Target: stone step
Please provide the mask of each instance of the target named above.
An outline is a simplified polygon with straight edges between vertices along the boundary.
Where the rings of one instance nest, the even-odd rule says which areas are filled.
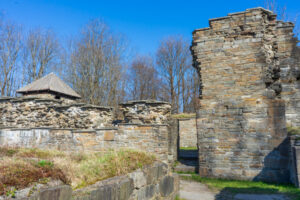
[[[181,172],[190,173],[194,173],[198,171],[198,166],[192,166],[181,164],[180,164],[178,165],[174,168],[175,173],[176,172]]]

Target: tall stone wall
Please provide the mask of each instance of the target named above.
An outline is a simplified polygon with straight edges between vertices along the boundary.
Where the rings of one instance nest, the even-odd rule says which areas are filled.
[[[41,127],[68,128],[76,128],[81,129],[94,128],[98,128],[107,126],[111,126],[113,119],[113,108],[109,107],[103,107],[84,104],[65,104],[65,101],[51,99],[31,97],[23,97],[21,98],[0,98],[0,128],[12,127],[17,128],[37,128]]]
[[[300,72],[300,48],[295,46],[296,44],[296,40],[295,40],[293,48],[293,50],[291,53],[291,57],[290,57],[282,62],[281,63],[280,67],[281,71],[280,72],[282,88],[281,96],[285,100],[286,104],[286,115],[287,125],[290,126],[296,127],[300,127]]]
[[[193,41],[191,49],[194,60],[194,66],[197,70],[201,80],[200,108],[197,113],[197,124],[199,155],[199,172],[201,176],[207,176],[228,178],[282,182],[289,182],[288,150],[289,146],[286,136],[285,102],[282,98],[282,86],[281,71],[282,63],[286,62],[291,56],[294,48],[293,33],[293,24],[280,21],[276,21],[276,15],[269,11],[261,8],[253,8],[243,12],[230,14],[225,17],[209,20],[210,27],[193,31]]]

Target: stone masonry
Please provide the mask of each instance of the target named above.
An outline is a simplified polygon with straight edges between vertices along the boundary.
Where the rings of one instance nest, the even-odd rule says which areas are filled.
[[[155,199],[174,200],[179,191],[179,176],[171,172],[167,165],[161,162],[156,162],[151,165],[149,165],[123,176],[119,176],[107,179],[81,189],[73,190],[69,185],[65,185],[61,182],[57,181],[52,181],[46,184],[36,184],[24,189],[16,191],[14,199],[31,200],[39,199],[44,200],[87,200],[104,199],[111,200],[116,199],[120,200],[147,199]],[[0,196],[0,200],[8,198],[5,196]]]
[[[29,148],[52,149],[58,149],[64,151],[109,151],[107,150],[126,148],[135,149],[152,153],[156,155],[162,161],[168,162],[169,158],[172,162],[172,157],[168,156],[168,126],[166,125],[157,126],[145,125],[135,125],[126,124],[115,127],[107,127],[94,130],[61,129],[38,128],[34,129],[0,129],[0,146],[15,146]]]
[[[131,121],[128,123],[113,123],[113,110],[109,107],[102,107],[83,104],[64,104],[64,101],[40,98],[22,97],[24,98],[0,98],[0,146],[14,146],[30,148],[53,149],[57,149],[65,151],[105,151],[113,149],[130,148],[149,152],[155,154],[161,160],[165,162],[173,162],[177,157],[177,140],[178,132],[172,126],[169,115],[170,107],[168,103],[156,102],[148,102],[145,104],[140,102],[126,104],[126,109],[131,110],[130,117],[136,115],[137,119],[141,119],[140,123],[136,124]],[[145,110],[143,115],[138,109],[134,115],[133,110],[139,106],[144,106]],[[129,116],[125,111],[125,117]]]
[[[291,56],[280,63],[280,71],[282,90],[281,95],[284,100],[285,100],[286,104],[286,115],[287,125],[289,126],[296,127],[300,127],[300,71],[300,48],[296,46],[296,41],[293,43],[288,45],[292,45],[293,52],[288,52],[288,54],[286,54]]]
[[[65,104],[65,101],[59,100],[33,97],[23,97],[19,98],[0,98],[0,128],[5,128],[9,127],[18,128],[37,128],[41,127],[62,128],[68,128],[87,129],[98,128],[107,126],[111,126],[113,119],[113,108],[109,107],[96,106],[79,103],[75,104]]]
[[[179,147],[197,147],[197,135],[196,118],[194,117],[190,118],[188,118],[178,119],[179,123],[179,143],[180,143]]]
[[[123,119],[126,123],[147,124],[166,124],[169,122],[171,113],[171,107],[170,103],[166,102],[158,101],[142,100],[138,100],[140,101],[131,101],[124,103],[120,104],[119,107],[120,110],[123,115]]]
[[[289,150],[286,128],[285,108],[284,93],[286,87],[283,85],[282,68],[286,66],[291,57],[295,47],[295,42],[293,38],[293,24],[276,20],[276,15],[270,11],[260,8],[253,8],[242,12],[230,14],[228,16],[209,20],[210,27],[193,31],[193,41],[191,49],[194,60],[194,66],[197,70],[201,80],[200,107],[197,113],[197,124],[199,155],[199,172],[201,176],[280,182],[289,182]],[[290,62],[289,67],[294,63]]]

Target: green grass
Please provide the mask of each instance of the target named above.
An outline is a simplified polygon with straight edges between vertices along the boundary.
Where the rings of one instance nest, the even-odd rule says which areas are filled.
[[[287,126],[287,131],[289,135],[300,135],[300,127],[297,127]]]
[[[175,200],[184,200],[186,199],[180,198],[178,195],[177,197],[176,195]]]
[[[198,150],[197,147],[180,147],[180,150]]]
[[[182,177],[183,179],[192,180],[203,183],[213,190],[222,191],[228,193],[228,192],[234,194],[241,193],[245,193],[250,194],[248,193],[263,194],[284,194],[292,198],[293,199],[300,199],[300,189],[299,189],[292,185],[277,184],[273,184],[261,182],[248,181],[230,180],[219,179],[211,178],[205,178],[195,174],[193,174],[189,177]]]
[[[20,148],[0,147],[0,195],[6,194],[13,196],[13,190],[16,189],[18,190],[26,187],[33,183],[39,182],[40,183],[48,179],[61,180],[65,183],[71,185],[73,189],[81,188],[111,177],[123,175],[133,171],[146,165],[152,164],[156,159],[154,155],[147,153],[134,150],[126,149],[104,152],[80,152],[76,153],[51,150],[32,149]]]

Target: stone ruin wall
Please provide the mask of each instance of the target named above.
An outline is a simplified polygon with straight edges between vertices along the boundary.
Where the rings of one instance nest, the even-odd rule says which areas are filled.
[[[197,135],[196,118],[194,117],[190,117],[192,118],[184,118],[178,119],[179,127],[178,126],[179,132],[179,147],[197,147]]]
[[[0,128],[5,128],[9,127],[18,128],[37,128],[41,127],[62,128],[85,129],[93,129],[107,126],[111,126],[114,117],[113,108],[109,107],[103,107],[84,104],[80,103],[74,104],[67,104],[63,101],[45,98],[29,97],[23,97],[19,98],[0,98]]]
[[[173,162],[177,156],[177,131],[173,130],[172,121],[168,121],[170,110],[170,104],[161,102],[137,101],[120,106],[125,109],[120,113],[127,119],[136,115],[140,122],[129,120],[117,123],[113,123],[114,117],[113,109],[108,107],[101,107],[82,104],[62,104],[62,101],[39,98],[4,98],[0,99],[0,146],[14,146],[32,148],[46,148],[63,150],[64,151],[105,151],[113,149],[130,148],[149,152],[157,155],[157,157],[166,162]],[[143,107],[142,112],[136,107]],[[127,114],[127,110],[130,110],[130,115]]]
[[[115,127],[111,127],[101,128],[94,130],[61,129],[40,128],[26,129],[4,129],[0,130],[0,146],[9,146],[30,148],[51,149],[57,149],[63,151],[72,151],[76,152],[85,151],[94,151],[105,152],[103,151],[125,148],[135,149],[152,153],[156,155],[161,160],[167,162],[172,162],[173,157],[168,152],[168,126],[164,125],[153,126],[151,125],[134,125],[126,124]]]
[[[283,100],[285,100],[286,104],[286,115],[287,125],[289,126],[296,127],[300,127],[300,72],[300,47],[294,46],[292,46],[293,50],[291,53],[291,57],[281,62],[280,67],[281,70],[280,73],[282,89],[281,95]],[[296,40],[295,42],[293,45],[296,45]]]
[[[138,101],[130,101],[119,105],[119,109],[122,114],[122,119],[125,123],[146,124],[166,124],[169,122],[171,114],[171,105],[167,102],[158,101],[144,100],[140,100]]]
[[[201,176],[280,182],[289,182],[289,146],[286,137],[285,99],[290,97],[283,96],[286,87],[283,83],[281,68],[287,64],[292,67],[291,59],[295,45],[293,38],[293,24],[280,21],[276,21],[276,15],[269,11],[259,8],[249,9],[244,12],[230,14],[225,17],[209,20],[210,27],[193,31],[193,41],[191,49],[194,59],[194,66],[197,70],[201,80],[200,108],[197,113],[197,124],[199,155],[199,172]]]

